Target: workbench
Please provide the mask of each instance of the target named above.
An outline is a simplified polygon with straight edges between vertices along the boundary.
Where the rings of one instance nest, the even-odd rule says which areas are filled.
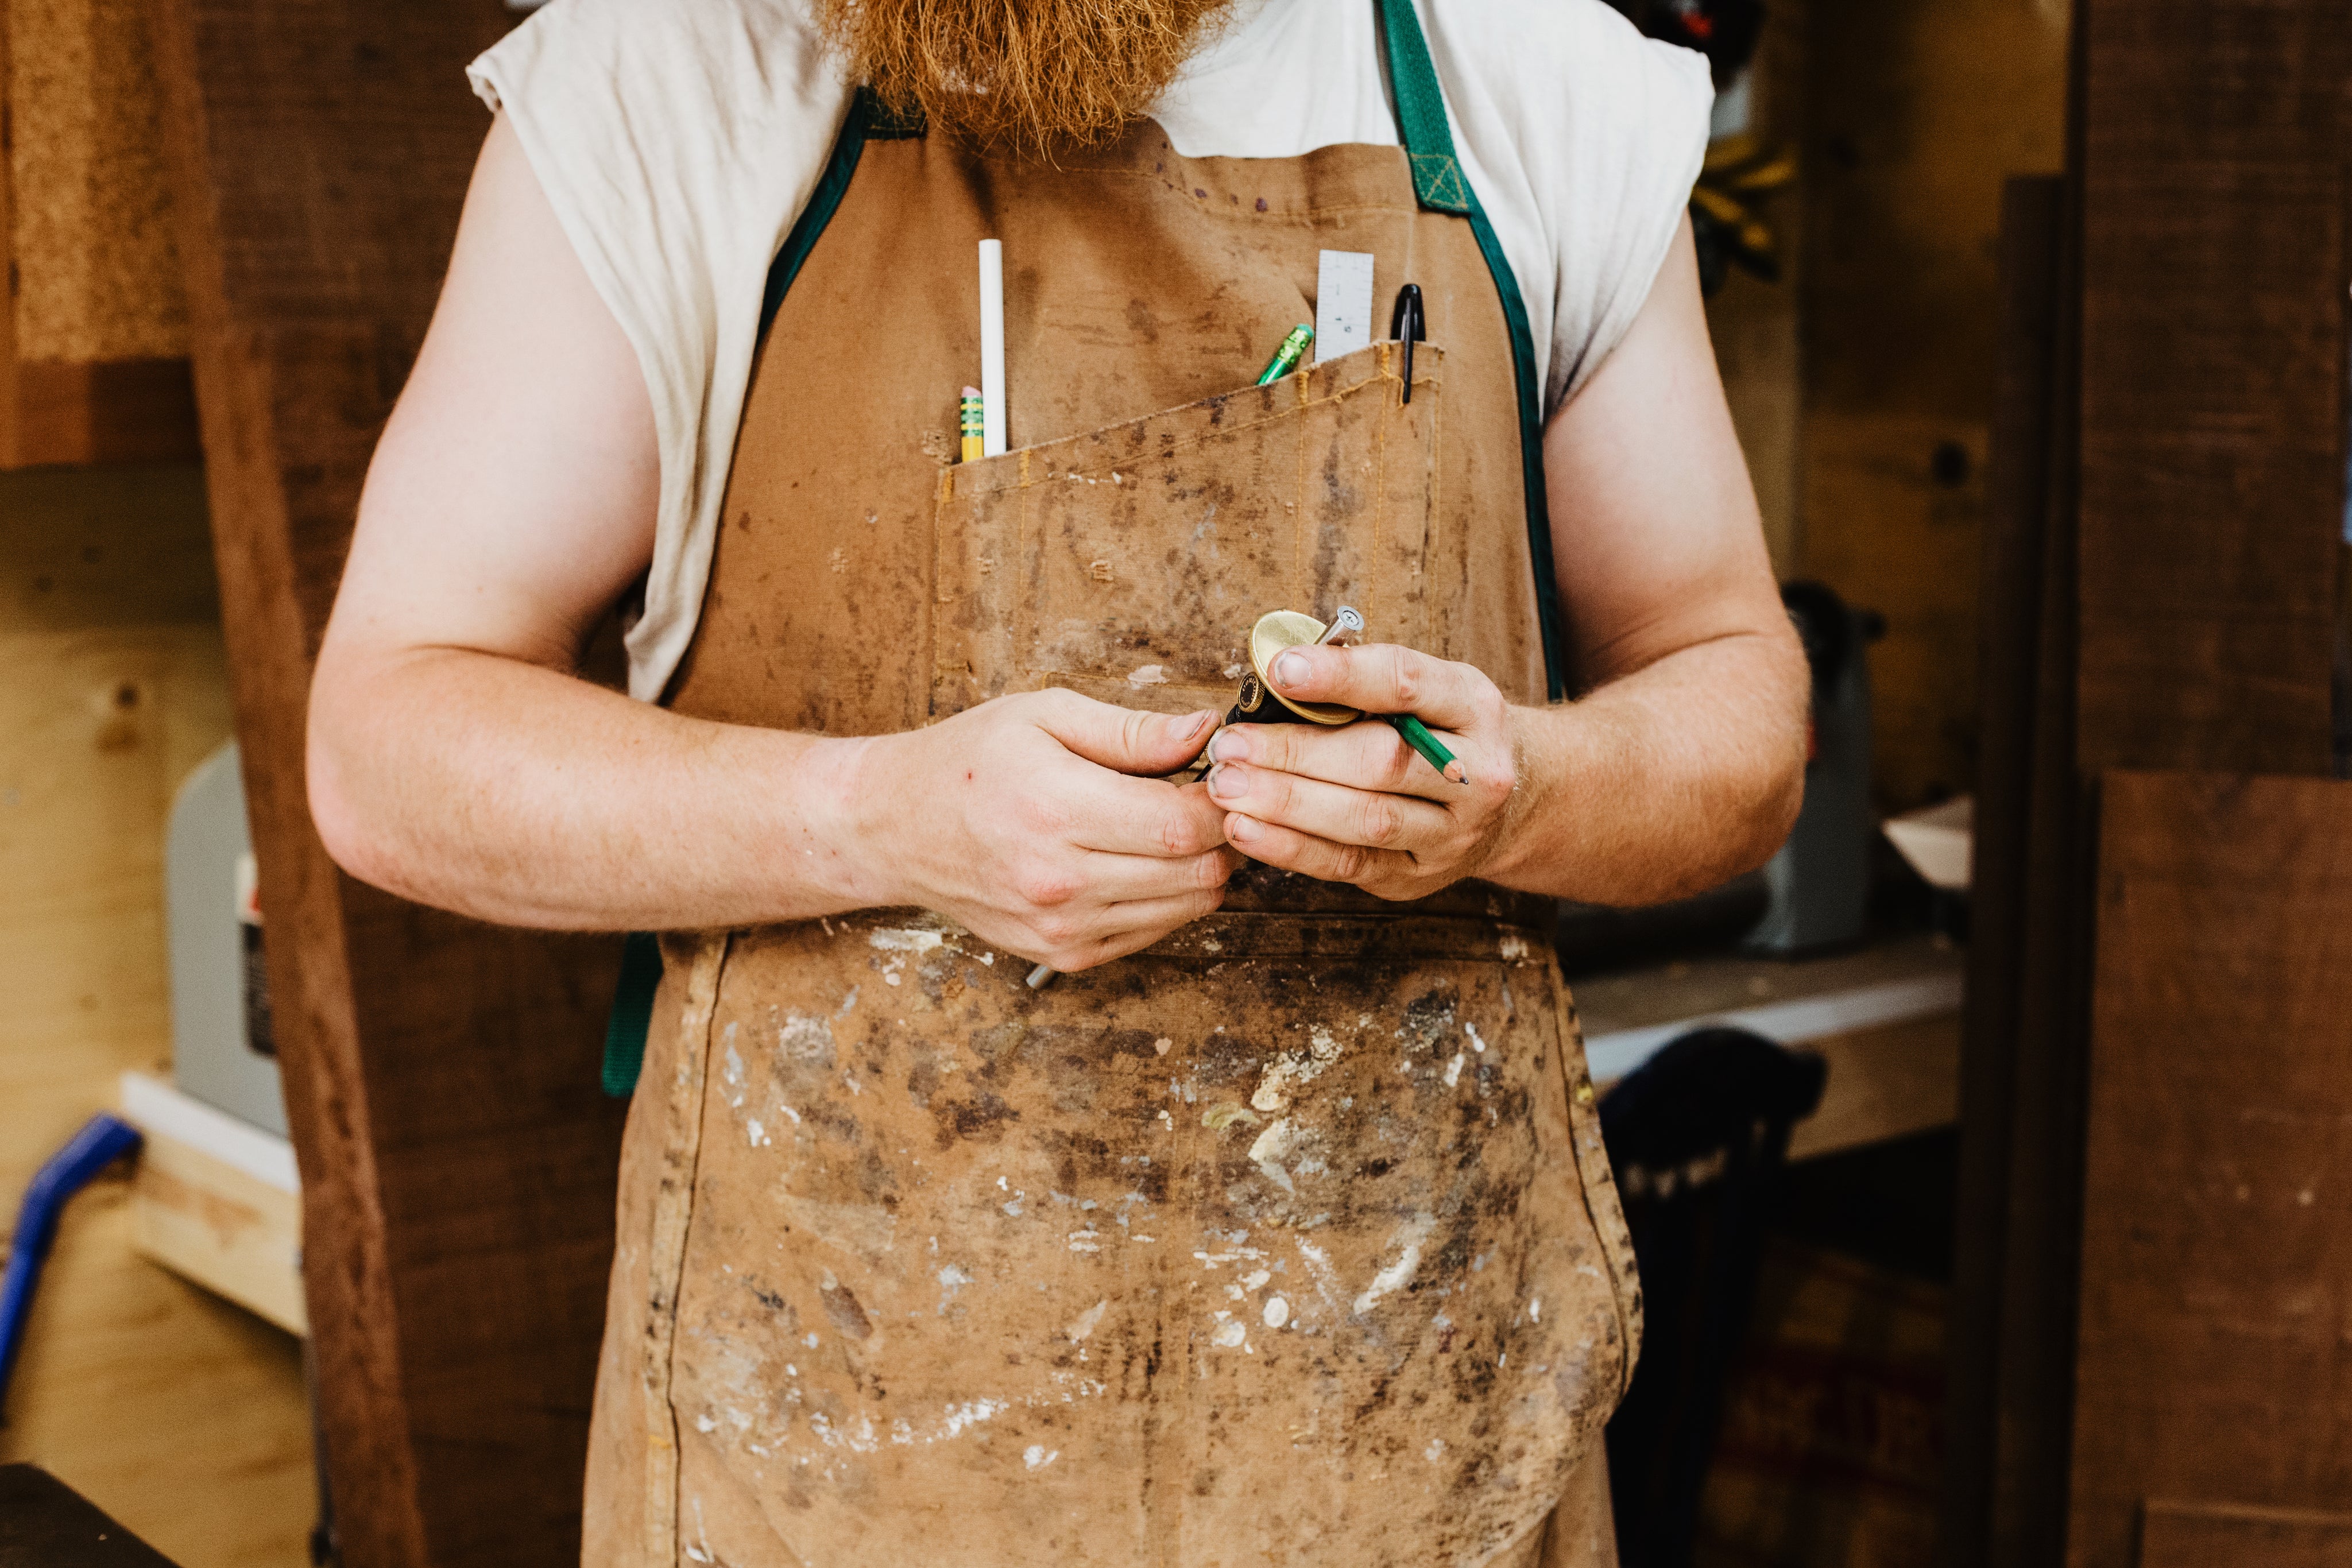
[[[1941,936],[1918,936],[1878,942],[1850,952],[1797,961],[1726,953],[1571,981],[1593,1079],[1602,1092],[1684,1031],[1706,1024],[1730,1024],[1822,1055],[1830,1068],[1821,1108],[1793,1130],[1790,1155],[1799,1160],[1948,1125],[1957,1121],[1964,952]]]

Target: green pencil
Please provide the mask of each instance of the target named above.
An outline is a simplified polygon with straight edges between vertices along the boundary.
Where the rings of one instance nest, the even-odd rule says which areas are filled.
[[[1416,753],[1450,781],[1466,784],[1466,769],[1417,717],[1408,714],[1385,716]]]
[[[1297,366],[1305,352],[1315,338],[1315,329],[1309,323],[1300,323],[1286,335],[1255,384],[1265,385],[1290,373]]]

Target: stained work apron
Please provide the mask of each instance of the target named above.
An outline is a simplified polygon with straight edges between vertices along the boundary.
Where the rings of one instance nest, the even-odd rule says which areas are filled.
[[[625,1145],[616,1255],[591,1442],[587,1563],[1120,1568],[1610,1563],[1600,1438],[1638,1342],[1639,1301],[1570,1001],[1549,952],[1549,904],[1471,882],[1408,905],[1252,867],[1217,914],[1129,958],[1029,991],[1023,962],[918,909],[664,939],[665,972]],[[1483,667],[1517,702],[1546,695],[1512,321],[1472,224],[1425,199],[1453,165],[1422,163],[1436,84],[1407,4],[1384,11],[1409,149],[1344,145],[1286,160],[1184,159],[1154,124],[1052,168],[991,159],[855,113],[817,202],[780,262],[699,629],[668,699],[681,713],[846,736],[907,730],[1007,692],[1060,685],[1118,704],[1178,711],[1230,703],[1248,628],[1265,609],[1359,605],[1374,632]],[[1405,402],[1397,345],[1384,342],[1257,389],[1254,372],[1309,305],[1322,247],[1373,252],[1380,298],[1418,282],[1430,322]],[[1012,453],[956,465],[957,393],[978,360],[975,241],[994,235],[1006,251]]]

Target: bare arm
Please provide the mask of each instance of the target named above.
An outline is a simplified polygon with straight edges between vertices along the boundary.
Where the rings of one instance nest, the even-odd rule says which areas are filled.
[[[698,928],[908,903],[947,912],[997,945],[1073,969],[1131,949],[1216,906],[1234,860],[1202,792],[1126,775],[1170,772],[1196,753],[1212,715],[1156,719],[1056,692],[1006,698],[910,736],[833,739],[693,720],[590,685],[575,673],[588,637],[651,559],[659,466],[651,409],[633,351],[579,263],[509,131],[499,122],[485,143],[435,322],[371,467],[350,559],[315,674],[307,754],[311,810],[331,853],[353,874],[421,901],[509,924],[584,928]]]
[[[1295,726],[1233,727],[1217,737],[1211,786],[1234,843],[1255,858],[1402,898],[1474,873],[1513,886],[1595,903],[1633,905],[1702,890],[1768,859],[1791,825],[1801,790],[1807,672],[1770,572],[1753,494],[1720,390],[1686,225],[1634,326],[1584,389],[1551,419],[1544,448],[1559,576],[1585,697],[1558,708],[1509,707],[1480,672],[1391,647],[1306,650],[1292,695],[1381,712],[1414,711],[1444,733],[1472,770],[1467,786],[1450,785],[1413,757],[1383,723],[1319,732]]]

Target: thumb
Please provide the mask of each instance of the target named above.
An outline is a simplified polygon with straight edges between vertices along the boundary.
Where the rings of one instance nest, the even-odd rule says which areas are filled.
[[[1213,728],[1217,715],[1211,711],[1172,716],[1122,708],[1063,690],[1043,706],[1038,726],[1073,754],[1118,772],[1147,777],[1174,772],[1199,756]]]

